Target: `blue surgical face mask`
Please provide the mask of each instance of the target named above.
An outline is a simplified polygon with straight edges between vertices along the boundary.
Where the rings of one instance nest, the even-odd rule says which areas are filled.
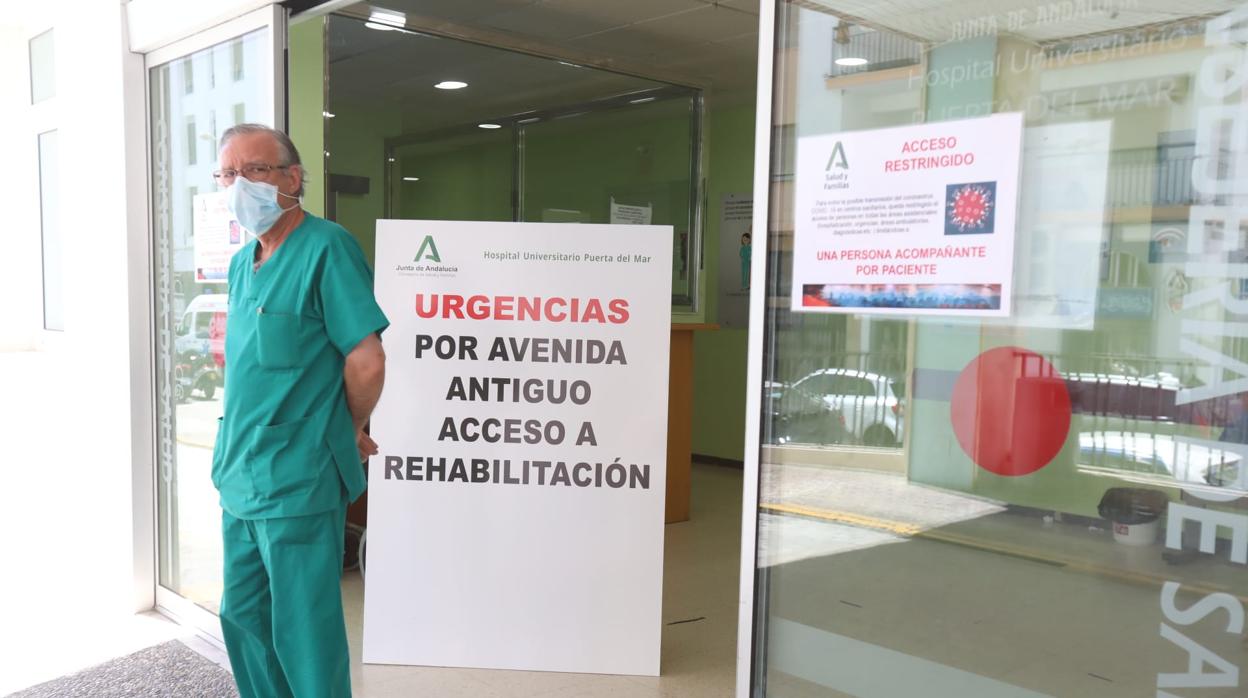
[[[285,212],[297,207],[298,203],[289,208],[282,208],[278,199],[279,195],[298,200],[297,198],[280,192],[275,185],[263,182],[253,182],[241,176],[237,176],[227,191],[227,201],[230,212],[241,226],[257,236],[265,234]]]

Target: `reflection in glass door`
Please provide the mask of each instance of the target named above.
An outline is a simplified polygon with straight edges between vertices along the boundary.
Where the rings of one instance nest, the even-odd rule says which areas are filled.
[[[149,83],[154,251],[157,420],[159,586],[215,614],[220,600],[222,559],[218,497],[210,479],[212,451],[223,403],[224,338],[228,256],[246,242],[245,233],[231,222],[213,178],[220,135],[233,124],[245,121],[275,123],[274,33],[280,11],[264,10],[214,29],[212,36],[188,39],[197,45],[157,63],[149,55]]]
[[[1243,327],[1247,241],[1240,218],[1248,140],[1232,136],[1248,106],[1248,88],[1227,57],[1241,58],[1248,5],[1230,0],[1148,16],[1115,9],[1053,16],[1047,2],[944,3],[920,13],[889,3],[789,1],[764,5],[762,36],[775,36],[772,78],[771,159],[759,157],[759,181],[769,181],[766,282],[755,287],[751,356],[762,426],[747,498],[742,656],[754,656],[737,689],[740,696],[910,696],[971,698],[1009,696],[1244,696],[1248,539],[1248,348]],[[956,247],[960,235],[1011,237],[1013,256],[965,267],[837,266],[836,259],[904,259],[922,244]],[[1007,225],[980,210],[969,227],[959,200],[969,192],[1018,217]],[[988,278],[1009,278],[1009,317],[976,317],[993,299]],[[914,148],[974,153],[976,170],[945,156],[907,158]],[[912,196],[940,201],[929,216],[879,214],[909,208]],[[864,456],[892,450],[894,468],[864,467]]]

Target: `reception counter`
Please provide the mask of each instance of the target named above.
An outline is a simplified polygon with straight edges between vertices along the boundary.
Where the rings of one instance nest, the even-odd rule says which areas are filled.
[[[718,324],[673,324],[671,328],[667,464],[667,475],[665,523],[687,521],[690,517],[692,443],[693,375],[694,333],[700,331],[710,331],[718,329]]]

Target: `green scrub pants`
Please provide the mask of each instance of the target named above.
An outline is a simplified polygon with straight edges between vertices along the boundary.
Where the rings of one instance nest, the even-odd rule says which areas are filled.
[[[220,610],[221,628],[241,698],[348,698],[351,694],[348,650],[340,584],[342,569],[346,504],[332,511],[308,516],[250,520],[238,519],[223,511],[224,587]]]

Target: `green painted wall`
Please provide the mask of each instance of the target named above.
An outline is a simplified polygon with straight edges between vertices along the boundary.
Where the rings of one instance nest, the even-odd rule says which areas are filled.
[[[580,211],[582,222],[608,223],[611,197],[622,203],[653,205],[653,223],[673,225],[678,235],[687,232],[689,127],[687,108],[678,102],[594,115],[529,127],[525,140],[525,221],[542,221],[545,209]],[[513,147],[511,131],[503,130],[398,146],[394,153],[394,215],[405,218],[443,220],[512,220]],[[337,194],[335,219],[358,237],[370,260],[374,246],[375,220],[385,216],[385,142],[404,133],[401,115],[383,108],[334,103],[331,96],[329,110],[336,115],[327,125],[330,174],[368,177],[369,193],[362,195]],[[679,292],[688,283],[677,276],[672,283]]]
[[[385,159],[385,140],[401,134],[401,119],[396,112],[370,105],[337,104],[331,101],[330,110],[336,116],[327,123],[328,168],[331,175],[343,175],[368,178],[368,194],[330,193],[334,200],[334,219],[356,237],[370,263],[374,262],[376,221],[385,217],[384,205]]]
[[[396,150],[395,215],[404,219],[509,221],[513,219],[512,194],[513,149],[511,132],[501,130],[429,144],[416,144],[402,147]],[[420,181],[404,181],[402,177],[417,177]]]
[[[653,206],[653,223],[673,225],[680,232],[688,230],[690,127],[687,101],[672,100],[574,119],[535,124],[528,129],[525,142],[526,186],[525,220],[540,220],[545,208],[578,209],[588,215],[586,222],[609,223],[609,203],[614,196],[618,203]]]
[[[324,133],[323,119],[324,101],[324,18],[318,18],[290,25],[289,30],[289,67],[288,80],[289,118],[288,131],[303,160],[305,179],[304,209],[316,215],[323,216],[325,210]]]
[[[722,329],[695,334],[693,434],[693,453],[734,460],[743,460],[746,408],[747,331],[742,329]],[[752,103],[715,108],[713,103],[709,111],[708,138],[707,204],[704,247],[705,298],[708,321],[715,322],[718,316],[719,228],[722,200],[725,194],[752,191],[755,109]]]
[[[977,38],[944,44],[933,48],[928,57],[929,86],[926,95],[926,116],[928,122],[986,116],[993,112],[994,92],[996,85],[996,62],[998,45],[996,36],[984,36]]]

